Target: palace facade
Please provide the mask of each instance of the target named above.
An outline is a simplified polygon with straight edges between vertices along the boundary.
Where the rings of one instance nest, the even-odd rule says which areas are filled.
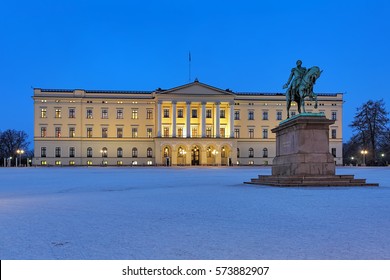
[[[224,90],[196,81],[167,90],[159,89],[152,91],[114,91],[86,90],[34,89],[34,165],[82,166],[121,165],[125,166],[139,165],[271,165],[275,152],[275,135],[270,131],[286,118],[285,97],[283,93],[236,92],[229,90]],[[330,141],[330,151],[334,157],[336,164],[342,164],[342,107],[343,101],[341,93],[318,95],[318,109],[314,109],[308,101],[306,109],[309,112],[323,112],[326,117],[335,121],[330,127],[329,135]],[[297,114],[294,102],[290,114]]]

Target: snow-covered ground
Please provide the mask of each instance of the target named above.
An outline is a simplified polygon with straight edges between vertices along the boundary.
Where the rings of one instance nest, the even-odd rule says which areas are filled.
[[[0,168],[0,259],[208,259],[390,259],[390,168],[337,168],[337,174],[355,174],[355,178],[367,178],[367,182],[379,182],[381,187],[278,188],[242,184],[260,174],[270,174],[270,168],[251,167],[213,168],[119,168],[102,168]]]

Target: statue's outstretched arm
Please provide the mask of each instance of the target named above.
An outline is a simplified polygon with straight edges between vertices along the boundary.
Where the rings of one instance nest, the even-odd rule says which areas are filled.
[[[294,75],[294,74],[293,70],[292,70],[289,77],[287,82],[286,83],[285,85],[284,83],[283,89],[287,88],[291,81]]]

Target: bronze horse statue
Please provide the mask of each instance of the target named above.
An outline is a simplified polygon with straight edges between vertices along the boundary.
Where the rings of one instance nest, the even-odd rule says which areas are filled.
[[[298,108],[298,112],[301,113],[301,112],[306,113],[305,106],[305,98],[309,96],[309,100],[313,101],[314,99],[315,103],[314,108],[318,108],[317,95],[313,91],[313,87],[316,81],[320,76],[322,72],[319,67],[313,66],[306,71],[295,90],[291,84],[286,93],[287,111],[287,118],[291,117],[290,116],[289,111],[291,106],[291,102],[294,101],[297,103]]]

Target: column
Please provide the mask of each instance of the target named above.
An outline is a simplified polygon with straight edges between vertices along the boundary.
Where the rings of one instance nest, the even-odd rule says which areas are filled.
[[[220,102],[216,102],[216,112],[215,116],[216,115],[215,119],[216,127],[216,138],[220,138]]]
[[[176,125],[176,103],[177,103],[176,101],[172,101],[172,137],[176,137],[176,130],[177,132]]]
[[[235,114],[234,109],[234,101],[231,101],[230,104],[230,138],[234,138],[234,112]]]
[[[191,102],[186,102],[187,107],[186,108],[186,122],[187,138],[190,138],[191,136],[191,127],[190,122],[191,118],[190,120],[191,114],[190,115],[191,106]]]
[[[161,107],[162,101],[158,101],[157,106],[157,120],[158,118],[157,127],[157,137],[161,137],[161,132],[162,120],[162,116]]]
[[[206,136],[206,102],[202,102],[202,118],[201,120],[202,138],[205,138]]]

